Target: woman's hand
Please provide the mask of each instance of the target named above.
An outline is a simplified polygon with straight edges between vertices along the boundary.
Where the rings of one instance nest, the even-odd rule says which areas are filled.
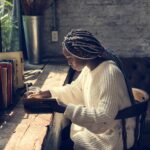
[[[37,93],[30,92],[26,94],[25,95],[26,98],[28,99],[33,98],[31,99],[35,98],[36,99],[49,98],[51,97],[51,94],[49,90],[45,91],[41,91]]]

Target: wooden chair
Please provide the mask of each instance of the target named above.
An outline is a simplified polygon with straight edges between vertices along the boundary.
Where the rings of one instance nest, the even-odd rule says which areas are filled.
[[[128,118],[135,117],[136,119],[136,123],[135,134],[135,138],[133,147],[129,149],[127,149],[127,141],[126,130],[124,126],[122,126],[122,133],[124,148],[124,150],[144,150],[141,143],[142,143],[143,128],[144,126],[146,114],[148,105],[149,95],[143,90],[135,88],[132,88],[133,95],[136,102],[137,103],[133,105],[124,109],[119,111],[115,119],[121,119],[123,123],[124,120]]]

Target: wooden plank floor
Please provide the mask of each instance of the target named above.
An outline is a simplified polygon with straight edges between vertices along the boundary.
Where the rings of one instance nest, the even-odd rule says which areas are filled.
[[[47,127],[52,119],[52,115],[50,114],[28,114],[24,111],[21,99],[16,107],[11,111],[6,120],[1,126],[0,129],[0,150],[41,150],[43,140],[47,131]],[[35,86],[39,86],[42,90],[48,89],[51,85],[53,87],[55,86],[62,85],[66,76],[67,71],[69,67],[63,66],[56,65],[58,66],[51,65],[47,65],[38,69],[28,70],[25,73],[26,77],[25,82],[32,82]],[[32,73],[35,73],[35,79],[33,74],[33,76],[32,77]]]

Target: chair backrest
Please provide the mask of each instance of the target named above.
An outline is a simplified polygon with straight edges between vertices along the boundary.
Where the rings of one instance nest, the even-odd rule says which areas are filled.
[[[134,97],[136,101],[141,102],[139,103],[142,108],[138,108],[142,111],[141,112],[138,116],[138,118],[137,118],[139,123],[138,126],[139,127],[137,131],[134,132],[137,132],[137,139],[136,137],[135,141],[134,145],[132,149],[134,148],[134,150],[136,149],[139,150],[144,150],[142,146],[141,148],[142,144],[142,141],[143,131],[145,123],[145,119],[147,111],[149,99],[149,96],[147,92],[143,90],[135,88],[132,88],[132,90]],[[141,105],[145,104],[145,106],[143,106]]]
[[[135,117],[136,119],[136,123],[137,127],[135,129],[135,139],[134,144],[132,148],[129,149],[132,150],[143,150],[143,148],[141,148],[142,136],[144,124],[147,110],[148,104],[149,95],[144,91],[140,89],[134,88],[132,88],[133,95],[135,100],[136,100],[136,104],[132,105],[131,106],[119,111],[115,119],[121,119],[124,124],[124,120],[128,118]],[[127,138],[126,131],[125,127],[126,126],[122,127],[122,134],[124,146],[124,150],[127,150],[127,142],[126,144]]]
[[[136,88],[132,88],[132,92],[135,100],[140,102],[145,101],[149,99],[149,94],[145,91],[141,89]]]

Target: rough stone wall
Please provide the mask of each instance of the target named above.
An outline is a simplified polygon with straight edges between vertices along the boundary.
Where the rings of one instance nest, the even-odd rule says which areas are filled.
[[[45,14],[44,33],[43,41],[44,43],[44,47],[43,52],[45,56],[52,56],[61,55],[61,43],[65,34],[74,28],[83,28],[88,30],[92,32],[101,42],[104,47],[114,50],[119,55],[128,57],[129,56],[150,56],[150,0],[56,0],[57,4],[57,17],[56,21],[58,30],[59,38],[59,42],[51,42],[51,31],[53,27],[54,20],[53,13],[51,8],[48,9]]]

